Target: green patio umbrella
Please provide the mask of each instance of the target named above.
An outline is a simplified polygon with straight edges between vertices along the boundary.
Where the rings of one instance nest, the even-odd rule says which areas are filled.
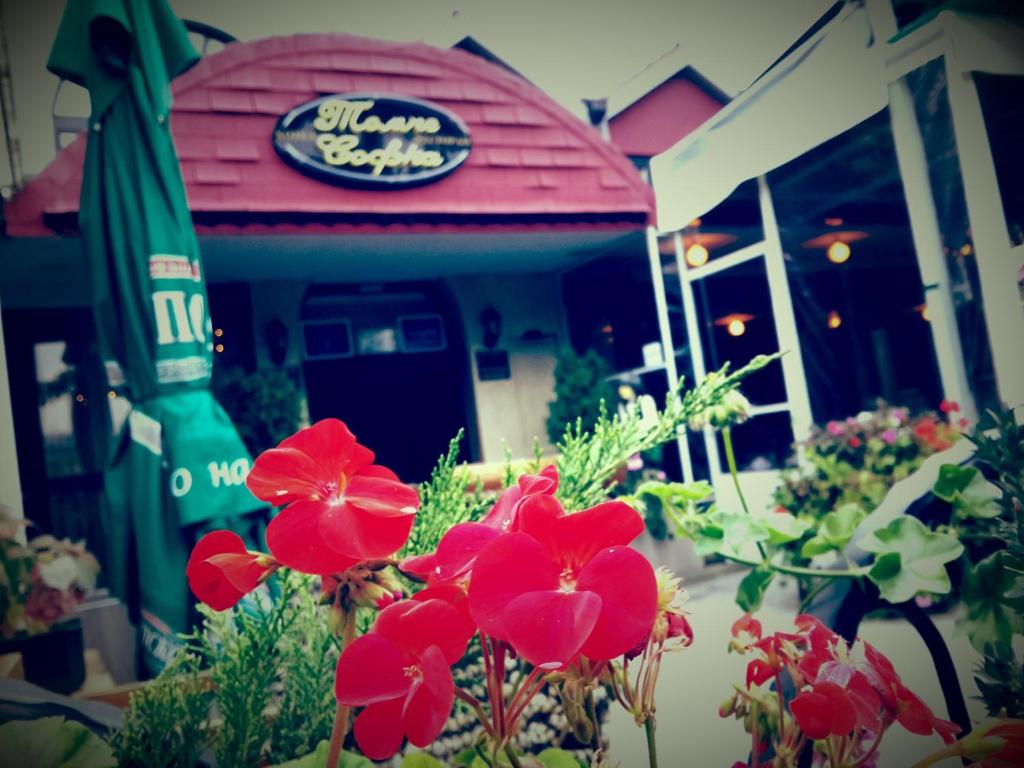
[[[115,590],[126,597],[140,628],[146,666],[157,671],[175,648],[174,634],[190,628],[192,604],[184,573],[191,545],[201,531],[245,514],[260,506],[243,485],[251,460],[236,430],[208,389],[212,365],[212,334],[200,255],[170,130],[171,80],[199,60],[182,23],[162,0],[69,0],[47,66],[52,72],[88,88],[92,104],[79,216],[101,346],[111,385],[123,382],[133,406],[107,474],[108,577]]]

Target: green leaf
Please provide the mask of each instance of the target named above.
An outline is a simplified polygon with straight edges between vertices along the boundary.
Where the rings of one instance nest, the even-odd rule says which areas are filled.
[[[691,483],[682,483],[678,482],[666,483],[651,481],[641,484],[636,491],[637,496],[647,494],[657,497],[664,504],[670,504],[674,506],[684,505],[688,503],[701,501],[709,497],[713,491],[712,486],[705,481],[698,481]]]
[[[882,598],[892,603],[904,602],[911,599],[919,592],[946,594],[952,589],[945,564],[960,557],[964,549],[957,538],[951,535],[932,531],[915,517],[903,516],[893,521],[887,526],[864,537],[860,544],[863,549],[878,556],[867,576],[878,586]]]
[[[780,545],[800,539],[812,525],[807,521],[798,519],[789,512],[770,512],[758,517],[757,522],[766,530],[769,542],[774,545]]]
[[[866,512],[858,504],[846,504],[823,517],[815,536],[806,542],[800,552],[805,557],[812,557],[823,554],[832,550],[843,550],[852,538],[857,526],[866,516]]]
[[[82,724],[57,716],[30,721],[16,720],[0,726],[0,766],[30,766],[34,768],[114,768],[116,761],[109,745]]]
[[[326,768],[326,764],[329,750],[329,741],[320,741],[314,752],[302,757],[270,768]],[[374,764],[366,758],[347,751],[343,751],[336,768],[374,768]]]
[[[735,601],[740,608],[749,613],[754,613],[760,608],[766,591],[775,575],[775,571],[764,568],[757,568],[752,570],[743,578],[739,584]]]
[[[962,517],[989,519],[999,517],[1000,511],[997,501],[1002,495],[998,487],[986,480],[980,471],[974,467],[960,467],[956,465],[943,465],[940,469],[938,478],[933,488],[933,493],[938,497],[952,504],[956,514]]]
[[[991,644],[1010,647],[1014,634],[1024,634],[1024,599],[1021,595],[1024,588],[1024,576],[1020,573],[1022,564],[1005,550],[999,550],[965,571],[962,592],[962,598],[965,611],[958,623],[965,628],[972,645],[980,652],[984,653],[986,645]]]
[[[401,763],[401,768],[443,768],[443,764],[439,762],[435,757],[423,752],[416,752],[405,755]]]
[[[545,768],[580,768],[580,763],[568,752],[564,750],[555,748],[547,748],[538,754],[537,758]]]

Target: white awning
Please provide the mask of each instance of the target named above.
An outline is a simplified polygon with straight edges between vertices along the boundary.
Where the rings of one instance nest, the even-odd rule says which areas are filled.
[[[740,183],[779,167],[825,141],[857,125],[886,106],[888,101],[884,63],[879,47],[874,47],[865,8],[850,5],[802,46],[766,74],[697,131],[650,161],[657,202],[658,227],[663,231],[678,230],[728,197]]]

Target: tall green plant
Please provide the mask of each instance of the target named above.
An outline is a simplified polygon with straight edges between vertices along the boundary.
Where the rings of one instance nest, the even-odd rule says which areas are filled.
[[[278,369],[261,369],[248,373],[238,367],[225,370],[218,370],[212,381],[215,396],[232,420],[250,453],[256,455],[276,445],[299,428],[301,416],[299,391],[286,372]]]
[[[550,441],[555,444],[562,438],[567,426],[578,424],[584,431],[588,431],[600,420],[604,402],[612,402],[613,391],[606,379],[611,372],[607,363],[591,349],[578,356],[571,348],[560,354],[555,370],[555,400],[550,403],[547,430]]]

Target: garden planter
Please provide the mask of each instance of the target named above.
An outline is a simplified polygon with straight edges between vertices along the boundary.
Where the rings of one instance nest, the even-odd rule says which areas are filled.
[[[20,636],[0,642],[0,653],[20,652],[25,678],[28,682],[61,694],[69,694],[81,688],[85,678],[83,629],[79,619],[59,623],[46,633]]]

